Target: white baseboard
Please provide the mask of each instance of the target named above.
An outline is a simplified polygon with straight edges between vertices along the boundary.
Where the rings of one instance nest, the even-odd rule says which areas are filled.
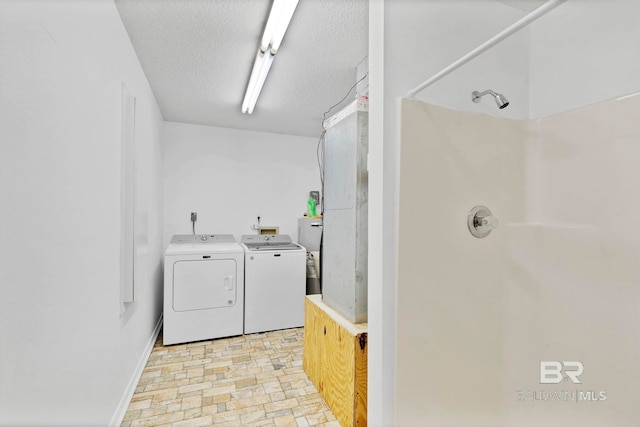
[[[123,420],[130,402],[147,362],[161,329],[163,322],[163,314],[161,314],[142,355],[130,380],[109,424],[109,426],[114,427],[120,426]]]

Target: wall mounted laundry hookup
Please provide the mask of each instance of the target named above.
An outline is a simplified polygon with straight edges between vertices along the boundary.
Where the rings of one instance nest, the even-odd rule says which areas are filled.
[[[192,227],[192,231],[195,236],[195,224],[197,220],[197,212],[191,212],[190,219],[191,217]]]
[[[483,238],[489,235],[494,230],[498,228],[499,223],[498,219],[493,216],[491,212],[486,206],[478,205],[471,209],[468,215],[467,225],[469,230],[474,237],[479,238]]]
[[[250,226],[251,229],[257,232],[257,234],[262,235],[275,235],[279,234],[279,227],[277,226],[267,226],[261,225],[261,217],[259,213],[257,216],[257,223]]]
[[[256,223],[251,225],[250,228],[253,230],[259,230],[260,228],[260,221],[261,217],[259,213],[256,217],[257,218],[257,222]]]

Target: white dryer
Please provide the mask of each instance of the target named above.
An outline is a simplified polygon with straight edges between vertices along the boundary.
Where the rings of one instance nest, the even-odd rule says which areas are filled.
[[[174,235],[165,253],[164,276],[164,300],[163,341],[165,345],[239,335],[243,333],[244,286],[244,251],[232,235],[197,234],[199,235]]]
[[[244,330],[245,334],[304,326],[304,303],[306,292],[306,248],[292,242],[288,235],[244,235],[241,240],[245,253],[245,311]]]

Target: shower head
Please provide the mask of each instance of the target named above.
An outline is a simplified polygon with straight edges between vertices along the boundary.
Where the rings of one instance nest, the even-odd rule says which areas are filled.
[[[509,102],[504,95],[495,92],[491,90],[486,90],[482,92],[474,91],[472,93],[472,101],[477,103],[480,102],[480,98],[485,95],[489,94],[493,96],[498,107],[498,108],[503,109],[509,105]]]

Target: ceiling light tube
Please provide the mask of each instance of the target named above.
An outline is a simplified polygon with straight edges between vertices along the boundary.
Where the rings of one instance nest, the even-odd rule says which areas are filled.
[[[252,72],[242,106],[242,112],[245,113],[252,114],[259,95],[261,91],[274,58],[274,55],[268,53],[264,53],[259,50],[255,60]]]
[[[261,91],[274,58],[281,44],[299,0],[274,0],[261,41],[242,106],[242,112],[252,114],[259,95]]]
[[[260,49],[265,52],[269,49],[272,42],[272,36],[280,18],[281,12],[284,4],[286,0],[273,0],[273,3],[270,12],[261,40]]]
[[[266,51],[271,48],[271,54],[275,54],[279,48],[296,8],[299,0],[274,0],[261,41],[261,50]]]

